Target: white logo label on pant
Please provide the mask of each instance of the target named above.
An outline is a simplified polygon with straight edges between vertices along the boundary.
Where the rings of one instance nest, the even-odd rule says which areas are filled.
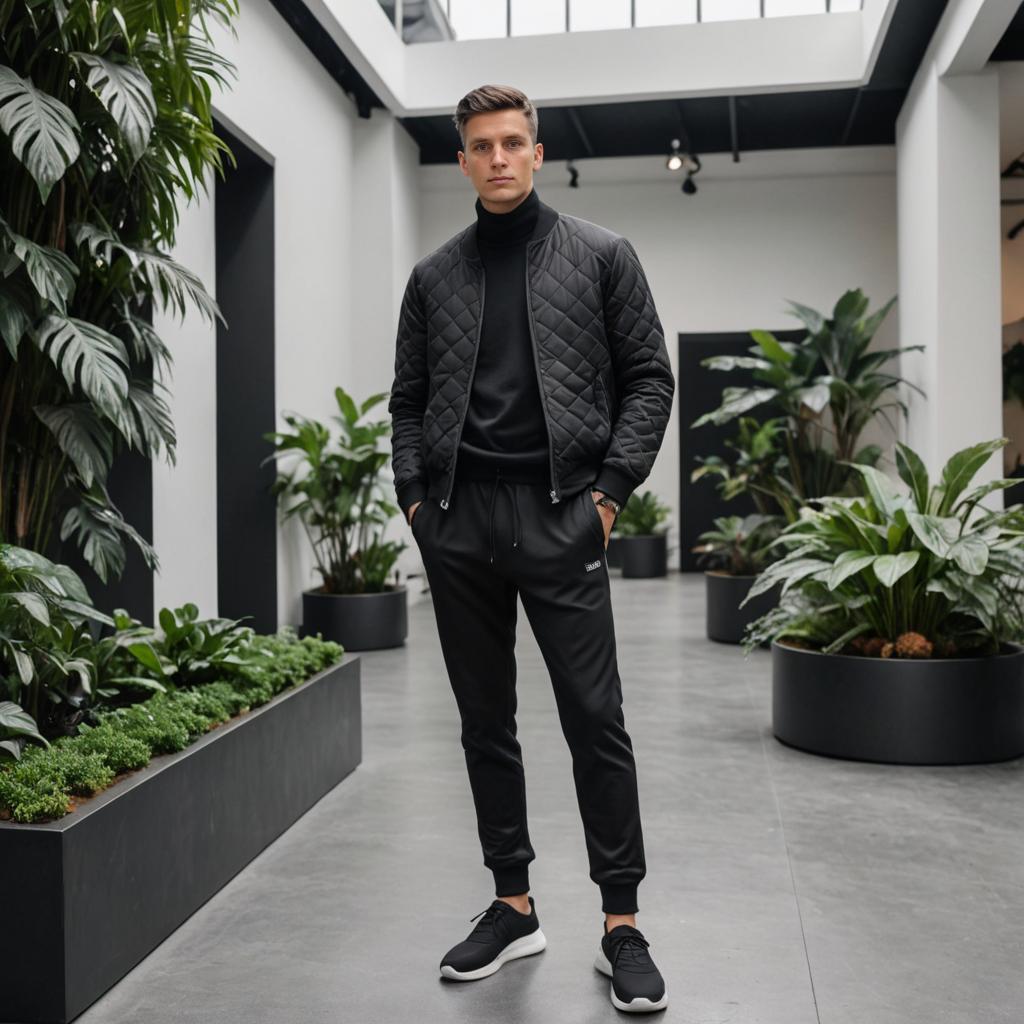
[[[600,567],[602,563],[601,560],[596,560],[591,562],[585,563],[585,568],[587,572],[592,571]]]

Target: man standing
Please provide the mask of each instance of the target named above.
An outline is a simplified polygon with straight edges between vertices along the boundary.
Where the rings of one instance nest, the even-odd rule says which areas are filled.
[[[519,89],[490,85],[473,90],[460,101],[453,118],[463,144],[457,159],[477,191],[476,221],[416,263],[404,293],[397,332],[395,378],[390,399],[395,490],[423,557],[448,675],[461,717],[462,738],[485,866],[493,873],[496,897],[468,937],[440,961],[443,977],[471,981],[493,973],[509,960],[537,953],[547,946],[529,890],[528,865],[535,857],[527,829],[524,772],[515,719],[517,596],[522,602],[550,675],[563,731],[570,749],[592,880],[599,886],[606,921],[595,967],[611,977],[610,998],[618,1009],[647,1012],[668,1005],[664,982],[636,925],[637,886],[646,873],[633,750],[624,724],[605,551],[612,523],[629,496],[648,476],[667,427],[675,386],[660,322],[635,249],[622,235],[558,211],[541,201],[532,181],[543,160],[536,108]]]

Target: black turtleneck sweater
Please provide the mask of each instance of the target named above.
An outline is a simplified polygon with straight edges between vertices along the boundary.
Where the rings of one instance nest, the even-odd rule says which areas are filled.
[[[484,303],[482,327],[470,398],[457,458],[457,471],[487,475],[498,470],[542,480],[550,479],[548,438],[527,316],[526,291],[526,244],[537,222],[540,201],[534,187],[524,200],[508,213],[491,213],[476,199],[477,243],[484,270]]]

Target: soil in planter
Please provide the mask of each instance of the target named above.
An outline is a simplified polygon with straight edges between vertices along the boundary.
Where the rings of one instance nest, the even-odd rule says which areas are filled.
[[[984,658],[1009,653],[1011,649],[1004,646],[997,653],[985,648],[960,650],[952,640],[933,645],[921,634],[910,632],[900,635],[894,642],[880,636],[858,636],[834,653],[843,656],[902,661],[942,661],[951,659]],[[781,645],[797,649],[823,653],[821,646],[811,643],[800,637],[784,637],[776,641]]]

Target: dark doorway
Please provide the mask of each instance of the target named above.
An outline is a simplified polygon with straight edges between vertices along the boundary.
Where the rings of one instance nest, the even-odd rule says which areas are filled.
[[[215,192],[216,299],[228,326],[217,322],[216,401],[218,610],[221,616],[235,619],[249,616],[244,623],[264,634],[277,630],[277,499],[269,492],[276,474],[273,462],[259,465],[274,449],[262,436],[276,429],[275,391],[273,166],[221,123],[216,121],[216,133],[230,145],[238,167],[226,167],[225,181],[217,180]]]
[[[678,375],[680,442],[680,571],[698,571],[697,556],[691,552],[701,533],[714,527],[714,518],[725,515],[746,515],[756,510],[752,498],[746,493],[726,502],[719,496],[714,477],[706,477],[692,484],[690,474],[700,465],[695,457],[717,455],[727,459],[732,452],[724,442],[735,435],[737,427],[735,420],[720,426],[708,423],[691,429],[692,422],[720,405],[723,388],[727,386],[749,386],[755,383],[752,372],[739,369],[727,372],[709,369],[700,365],[702,359],[715,355],[746,355],[755,344],[748,331],[700,334],[678,334]],[[807,335],[804,330],[773,331],[777,339],[797,342]],[[758,419],[768,418],[767,405],[750,411]]]

